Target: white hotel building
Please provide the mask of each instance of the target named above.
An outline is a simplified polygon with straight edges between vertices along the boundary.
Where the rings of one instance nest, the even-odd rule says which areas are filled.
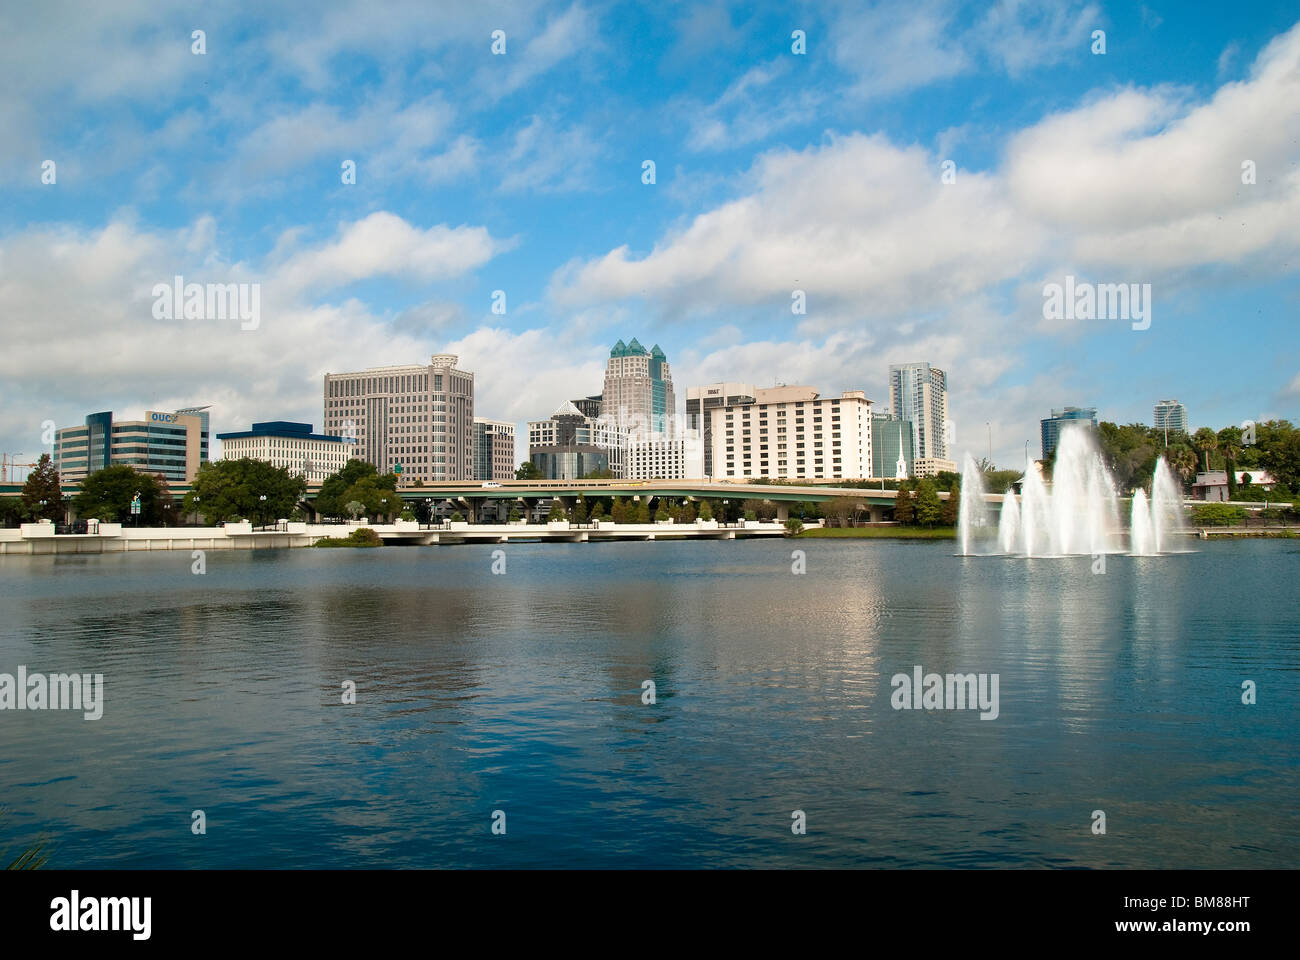
[[[816,389],[804,385],[754,389],[751,395],[709,410],[712,475],[720,480],[750,478],[857,479],[870,477],[872,460],[872,405],[863,391],[846,391],[835,397],[822,397]]]
[[[340,470],[356,455],[357,442],[337,436],[312,434],[312,424],[286,421],[254,422],[250,431],[217,434],[222,443],[222,459],[229,460],[248,458],[266,462],[303,478],[309,483],[319,483]]]

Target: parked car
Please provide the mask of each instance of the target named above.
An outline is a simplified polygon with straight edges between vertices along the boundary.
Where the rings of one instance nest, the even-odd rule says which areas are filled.
[[[482,482],[481,488],[485,489],[492,488],[498,488],[502,486],[501,483],[492,481]]]

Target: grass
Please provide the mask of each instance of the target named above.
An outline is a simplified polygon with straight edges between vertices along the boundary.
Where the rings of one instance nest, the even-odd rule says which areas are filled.
[[[858,527],[840,528],[816,528],[806,529],[797,536],[808,538],[873,538],[896,539],[956,539],[956,527]]]

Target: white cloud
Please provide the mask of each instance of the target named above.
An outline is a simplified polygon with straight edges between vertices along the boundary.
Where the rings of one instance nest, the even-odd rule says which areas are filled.
[[[461,275],[485,263],[498,253],[512,246],[514,242],[494,239],[484,227],[436,225],[422,230],[387,212],[376,212],[359,221],[341,225],[336,238],[319,246],[297,251],[272,270],[269,282],[290,292],[333,289],[349,283],[377,276],[404,277],[426,282]]]

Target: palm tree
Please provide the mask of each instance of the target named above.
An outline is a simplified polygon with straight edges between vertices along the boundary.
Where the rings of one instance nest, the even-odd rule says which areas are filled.
[[[1209,453],[1217,451],[1218,447],[1218,438],[1214,431],[1206,426],[1197,430],[1192,439],[1193,445],[1204,454],[1204,471],[1209,472],[1209,463],[1208,459]]]
[[[1165,451],[1164,455],[1170,466],[1181,478],[1185,487],[1191,481],[1196,471],[1197,461],[1195,452],[1188,446],[1180,443],[1170,447]]]

